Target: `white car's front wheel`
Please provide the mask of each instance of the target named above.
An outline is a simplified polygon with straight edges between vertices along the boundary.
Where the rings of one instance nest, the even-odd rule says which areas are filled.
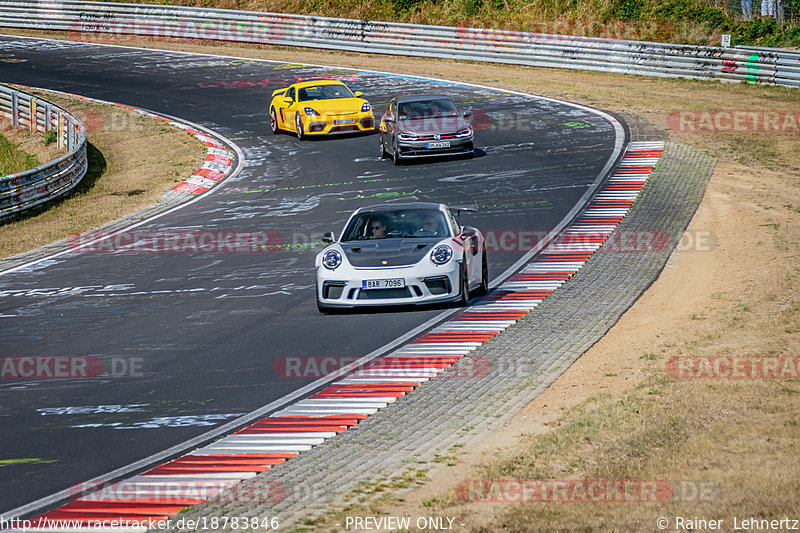
[[[469,297],[469,279],[466,264],[466,258],[464,258],[464,262],[462,264],[460,280],[460,289],[459,298],[457,301],[457,306],[464,307],[468,305]]]
[[[485,248],[482,254],[481,279],[481,283],[476,292],[476,296],[485,296],[488,292],[489,285],[488,274],[488,266]]]

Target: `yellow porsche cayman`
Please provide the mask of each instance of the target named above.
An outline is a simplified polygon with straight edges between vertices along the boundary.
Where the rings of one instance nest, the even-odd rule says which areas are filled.
[[[284,89],[273,91],[269,112],[270,116],[270,126],[273,133],[277,133],[282,130],[295,133],[300,140],[307,135],[324,135],[338,133],[374,131],[374,116],[369,102],[361,97],[361,92],[352,92],[343,82],[332,80],[318,80],[296,83]]]

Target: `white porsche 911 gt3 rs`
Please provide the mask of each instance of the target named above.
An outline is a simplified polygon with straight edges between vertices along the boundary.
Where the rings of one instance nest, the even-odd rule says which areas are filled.
[[[349,218],[339,239],[329,232],[322,237],[328,245],[316,256],[316,297],[319,311],[336,308],[454,302],[466,305],[472,290],[481,296],[488,291],[488,273],[484,238],[476,228],[460,225],[448,206],[432,203],[411,203],[370,206],[358,209]],[[452,208],[460,211],[468,208]]]

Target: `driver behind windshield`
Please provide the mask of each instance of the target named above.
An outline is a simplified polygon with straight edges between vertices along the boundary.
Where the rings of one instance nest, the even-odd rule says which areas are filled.
[[[386,222],[383,217],[375,216],[370,219],[368,226],[370,238],[375,239],[382,239],[388,237],[388,230]]]
[[[429,233],[433,236],[438,236],[440,231],[440,227],[439,222],[435,216],[428,214],[423,218],[422,223],[420,229],[420,233]]]

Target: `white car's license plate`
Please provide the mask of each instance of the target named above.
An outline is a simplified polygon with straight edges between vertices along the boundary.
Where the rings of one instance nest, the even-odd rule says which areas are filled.
[[[401,288],[405,287],[405,280],[402,278],[395,278],[391,279],[384,279],[362,280],[362,289],[380,289],[397,288]]]
[[[440,142],[432,142],[426,143],[426,148],[430,149],[441,148],[446,148],[450,147],[450,142],[448,141],[444,141]]]
[[[334,120],[334,125],[342,125],[355,124],[356,120],[354,119],[340,119],[338,120]]]

